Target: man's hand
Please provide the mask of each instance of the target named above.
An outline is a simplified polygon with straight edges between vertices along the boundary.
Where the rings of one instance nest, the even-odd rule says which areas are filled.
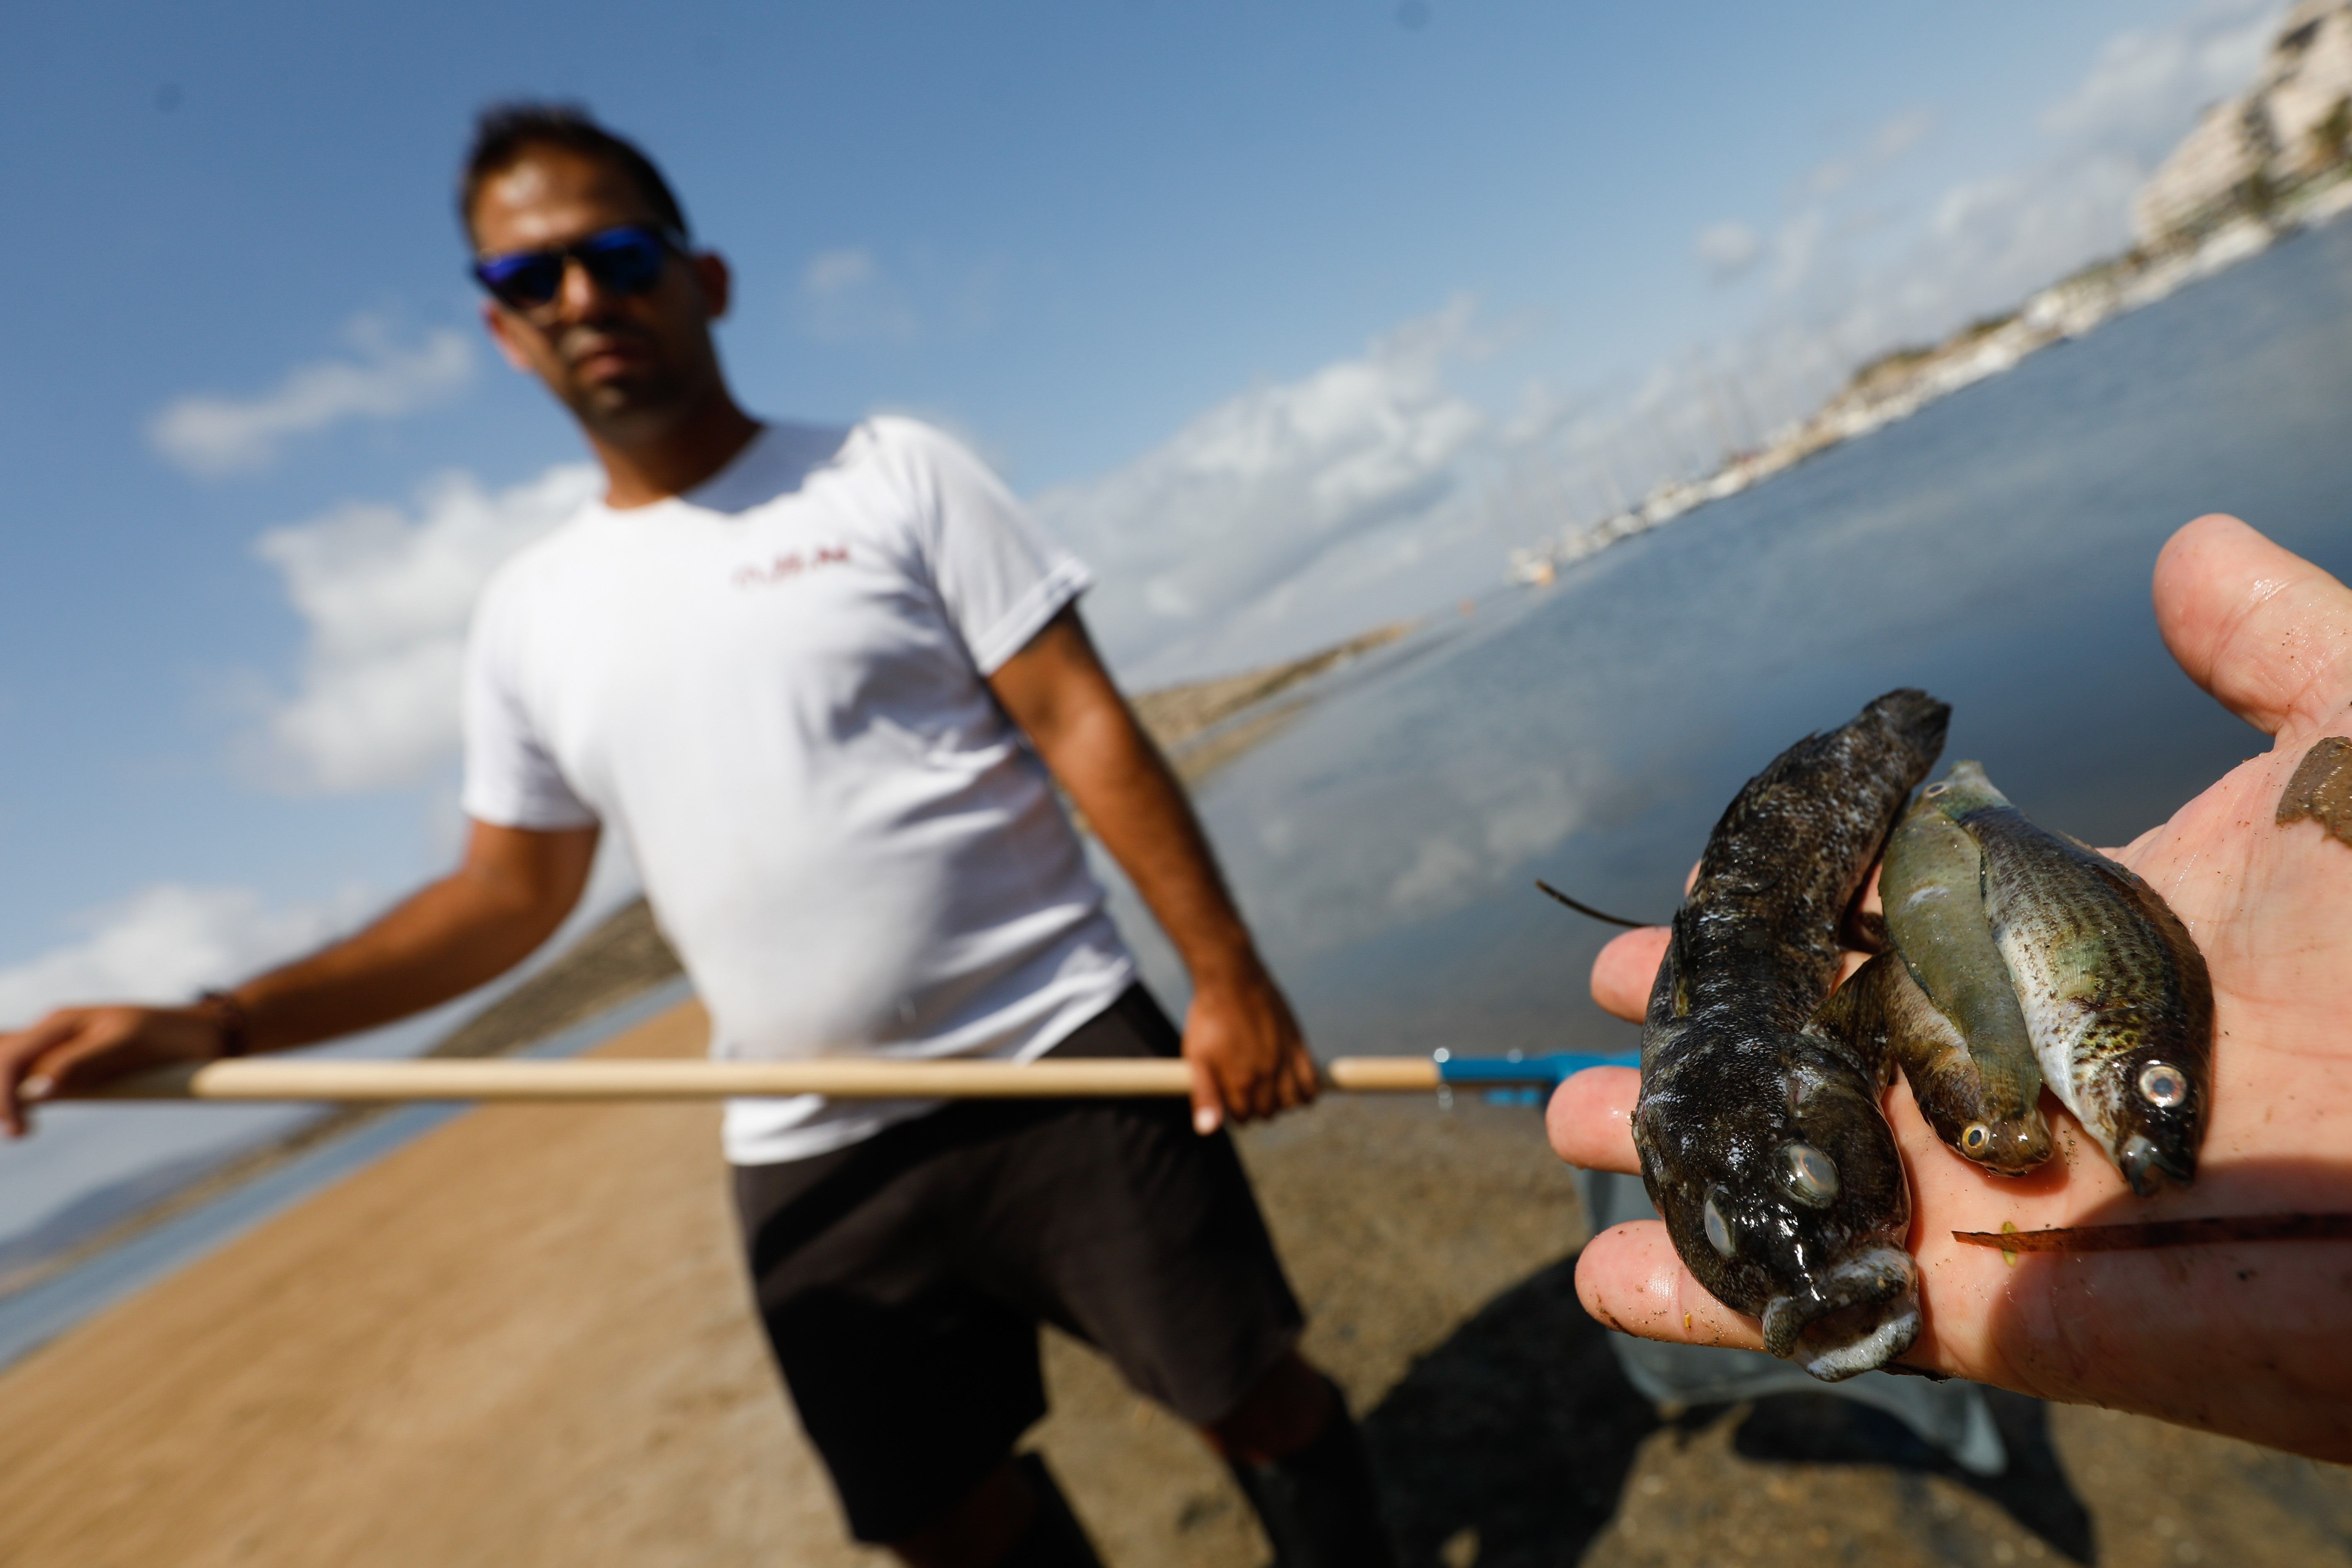
[[[59,1009],[26,1030],[0,1035],[0,1122],[10,1137],[23,1137],[29,1129],[29,1103],[142,1069],[186,1060],[207,1061],[221,1054],[223,1040],[219,1019],[199,1009],[113,1005]]]
[[[2121,1407],[2345,1463],[2352,1456],[2352,1244],[2298,1242],[2202,1246],[2116,1253],[2003,1253],[1953,1241],[1952,1233],[2106,1224],[2173,1217],[2352,1210],[2352,848],[2315,822],[2273,823],[2281,793],[2315,741],[2352,732],[2352,590],[2232,519],[2209,516],[2181,529],[2158,557],[2154,595],[2158,625],[2180,666],[2226,706],[2276,739],[2274,749],[2244,763],[2116,857],[2158,888],[2187,924],[2208,959],[2217,995],[2213,1102],[2196,1185],[2142,1201],[2065,1114],[2051,1108],[2060,1156],[2023,1179],[1991,1176],[1943,1148],[1898,1081],[1886,1107],[1911,1177],[1926,1325],[1906,1363],[2056,1399]],[[1758,1324],[1720,1306],[1681,1266],[1661,1224],[1619,1226],[1588,1245],[1577,1270],[1580,1297],[1601,1321],[1649,1338],[1759,1347]],[[1594,1069],[1564,1083],[1549,1107],[1552,1143],[1565,1160],[1593,1168],[1636,1171],[1628,1122],[1639,1079],[1630,1069]],[[1621,936],[1595,962],[1593,994],[1610,1011],[1638,1020],[1664,944],[1663,930]]]
[[[542,832],[477,823],[457,870],[416,892],[365,930],[236,988],[247,1050],[278,1050],[353,1033],[415,1013],[462,994],[520,961],[552,933],[577,901],[593,866],[599,832],[594,826]],[[11,1137],[25,1135],[26,1102],[69,1089],[82,1089],[142,1068],[222,1054],[222,1020],[205,1008],[117,1005],[61,1009],[24,1031],[0,1034],[0,1124]]]
[[[1069,607],[989,678],[992,689],[1129,876],[1182,958],[1195,985],[1182,1047],[1192,1069],[1195,1126],[1206,1135],[1225,1120],[1267,1116],[1313,1099],[1318,1080],[1296,1020],[1260,959],[1181,786],[1134,718],[1098,658],[1075,609]]]
[[[1253,960],[1239,976],[1198,983],[1184,1027],[1183,1054],[1192,1069],[1194,1126],[1203,1135],[1213,1132],[1228,1117],[1241,1121],[1271,1115],[1311,1102],[1320,1087],[1317,1068],[1285,998],[1265,970]]]

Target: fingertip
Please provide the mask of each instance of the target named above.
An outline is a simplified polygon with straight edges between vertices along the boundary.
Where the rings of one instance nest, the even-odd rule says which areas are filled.
[[[1214,1075],[1203,1060],[1188,1055],[1187,1059],[1192,1083],[1192,1123],[1197,1134],[1206,1136],[1215,1131],[1223,1117],[1220,1087]]]
[[[2232,515],[2213,513],[2201,516],[2178,529],[2159,550],[2151,575],[2151,600],[2160,631],[2177,658],[2202,685],[2212,649],[2206,646],[2221,609],[2208,603],[2221,577],[2238,575],[2230,570],[2231,559],[2256,542],[2268,544],[2258,532]]]
[[[1591,1316],[1614,1330],[1653,1340],[1757,1350],[1762,1345],[1759,1323],[1722,1305],[1685,1268],[1662,1221],[1646,1220],[1622,1223],[1595,1237],[1579,1257],[1576,1278],[1579,1299]]]
[[[1640,1075],[1636,1068],[1597,1066],[1570,1076],[1555,1091],[1546,1108],[1547,1131],[1555,1152],[1567,1163],[1586,1169],[1637,1173],[1640,1163],[1632,1139],[1631,1118],[1639,1095]]]
[[[2200,517],[2177,531],[2157,557],[2150,595],[2159,632],[2182,669],[2216,699],[2258,729],[2275,734],[2296,716],[2314,717],[2340,704],[2352,680],[2352,595],[2331,574],[2232,516],[2216,513]]]
[[[1590,987],[1594,1000],[1606,1011],[1630,1021],[1640,1021],[1645,1014],[1649,994],[1671,937],[1666,927],[1647,927],[1627,931],[1607,942],[1594,960]]]
[[[1638,1313],[1629,1310],[1627,1280],[1643,1273],[1645,1254],[1644,1231],[1653,1228],[1663,1234],[1663,1225],[1656,1221],[1630,1221],[1616,1225],[1592,1237],[1578,1254],[1574,1281],[1580,1301],[1590,1317],[1615,1331],[1636,1334]]]
[[[2158,552],[2155,571],[2158,590],[2200,552],[2217,546],[2226,547],[2241,542],[2243,536],[2260,532],[2232,514],[2216,512],[2200,515],[2176,530]]]
[[[18,1099],[27,1101],[38,1101],[47,1099],[55,1090],[56,1086],[53,1079],[46,1074],[37,1074],[23,1079],[18,1088]]]
[[[1625,1331],[1610,1309],[1602,1285],[1609,1272],[1598,1254],[1604,1245],[1610,1232],[1592,1237],[1577,1256],[1574,1273],[1574,1285],[1579,1301],[1589,1317],[1613,1331]]]

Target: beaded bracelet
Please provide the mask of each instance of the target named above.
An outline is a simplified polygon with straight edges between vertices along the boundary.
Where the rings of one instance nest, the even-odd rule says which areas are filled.
[[[206,990],[201,994],[194,1006],[213,1018],[218,1031],[221,1058],[244,1057],[249,1050],[248,1016],[243,1005],[231,994],[219,990]]]

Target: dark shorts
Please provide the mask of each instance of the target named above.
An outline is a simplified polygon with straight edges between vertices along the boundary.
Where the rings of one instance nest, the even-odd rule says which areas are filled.
[[[1303,1321],[1229,1138],[1195,1135],[1184,1100],[962,1101],[823,1157],[735,1170],[735,1194],[758,1309],[804,1428],[829,1468],[855,1536],[871,1543],[901,1540],[933,1521],[1008,1456],[1020,1435],[1045,1413],[1036,1325],[1046,1321],[1101,1350],[1135,1389],[1199,1426],[1224,1417],[1295,1344]],[[1179,1035],[1139,984],[1055,1050],[1054,1056],[1176,1056]]]

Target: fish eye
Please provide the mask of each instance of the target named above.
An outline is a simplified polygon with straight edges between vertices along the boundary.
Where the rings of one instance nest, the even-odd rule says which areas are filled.
[[[1840,1184],[1836,1166],[1827,1154],[1810,1144],[1792,1142],[1783,1146],[1782,1154],[1788,1185],[1798,1199],[1814,1206],[1826,1206],[1837,1198]]]
[[[2153,1062],[2144,1068],[2137,1079],[2138,1093],[2152,1105],[2161,1109],[2172,1108],[2184,1102],[2189,1098],[2189,1087],[2186,1075],[2179,1069],[2164,1062]]]
[[[1710,1191],[1703,1205],[1703,1224],[1707,1241],[1726,1259],[1733,1256],[1735,1248],[1729,1227],[1718,1207],[1716,1194]]]
[[[1923,793],[1925,797],[1933,798],[1947,791],[1948,784],[1942,783],[1927,785]]]
[[[1961,1142],[1964,1151],[1971,1155],[1983,1153],[1991,1142],[1990,1130],[1983,1122],[1969,1124],[1962,1133]]]

